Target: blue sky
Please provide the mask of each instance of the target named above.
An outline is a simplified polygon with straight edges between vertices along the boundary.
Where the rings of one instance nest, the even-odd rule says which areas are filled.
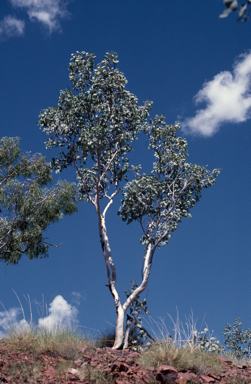
[[[71,55],[77,51],[95,52],[97,64],[106,52],[115,51],[119,54],[119,69],[124,72],[128,82],[127,89],[138,97],[140,103],[147,99],[154,101],[152,115],[163,113],[169,125],[179,121],[181,126],[180,135],[187,137],[190,156],[188,161],[202,165],[208,165],[209,169],[222,168],[222,173],[217,179],[217,185],[203,192],[201,200],[191,212],[193,219],[184,219],[168,245],[155,252],[148,288],[142,299],[147,295],[148,308],[153,319],[163,318],[171,333],[172,326],[167,313],[176,319],[176,306],[183,322],[193,312],[199,330],[205,326],[202,319],[223,343],[222,333],[227,322],[232,324],[237,316],[241,317],[244,328],[251,327],[251,321],[250,194],[251,183],[250,168],[251,67],[250,34],[251,22],[236,23],[237,15],[230,15],[225,19],[218,18],[224,7],[221,1],[145,0],[95,0],[89,1],[73,0],[66,2],[58,0],[2,0],[0,7],[0,122],[1,136],[20,137],[22,150],[41,153],[50,161],[53,153],[45,149],[45,135],[37,126],[38,116],[41,110],[56,105],[60,90],[71,86],[68,76],[68,67]],[[87,332],[91,329],[103,331],[116,323],[116,314],[112,297],[107,287],[106,270],[98,235],[97,217],[91,205],[80,203],[78,213],[64,218],[61,222],[50,227],[46,235],[53,244],[63,244],[58,248],[51,248],[49,258],[28,262],[25,255],[17,267],[0,264],[0,299],[6,310],[0,308],[0,332],[4,332],[9,320],[19,323],[24,317],[13,288],[22,302],[27,322],[30,312],[26,298],[30,297],[34,321],[40,324],[61,320],[65,322],[79,324]],[[117,268],[117,288],[123,303],[125,298],[124,290],[130,289],[130,281],[134,280],[139,283],[144,247],[140,244],[141,230],[136,224],[125,225],[116,214],[119,204],[119,198],[108,212],[107,223],[113,258]],[[132,157],[135,164],[141,163],[144,170],[149,171],[152,160],[147,157],[145,143],[137,143]],[[61,179],[74,180],[74,170],[70,169],[60,174]]]

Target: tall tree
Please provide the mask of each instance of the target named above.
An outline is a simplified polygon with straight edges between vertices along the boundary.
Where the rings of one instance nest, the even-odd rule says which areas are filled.
[[[19,139],[3,137],[0,141],[0,259],[8,264],[17,264],[22,256],[26,253],[30,259],[48,256],[48,250],[50,246],[45,237],[44,232],[50,224],[61,219],[64,213],[66,215],[76,212],[77,208],[77,190],[75,183],[59,182],[53,188],[46,188],[47,184],[52,183],[52,171],[48,162],[40,155],[36,154],[32,156],[28,153],[23,155],[19,146]]]
[[[126,80],[124,74],[117,69],[117,53],[107,53],[103,61],[94,67],[95,55],[84,52],[77,52],[72,58],[69,68],[71,80],[73,84],[73,92],[66,90],[61,91],[57,106],[42,111],[39,117],[39,125],[49,137],[46,144],[47,148],[60,147],[60,154],[52,159],[52,166],[59,172],[71,165],[75,168],[78,181],[79,198],[92,204],[97,215],[100,240],[105,262],[109,289],[113,297],[117,314],[116,338],[113,348],[127,347],[127,340],[124,340],[124,317],[128,308],[139,294],[146,289],[155,250],[161,246],[167,244],[169,239],[183,217],[190,216],[189,210],[199,201],[201,190],[214,184],[219,171],[215,170],[211,173],[204,167],[186,163],[186,157],[188,156],[186,140],[175,136],[180,126],[166,124],[163,116],[156,116],[152,121],[148,118],[152,103],[147,101],[140,107],[136,97],[126,89]],[[113,260],[106,225],[106,214],[119,192],[124,196],[119,214],[125,222],[138,221],[143,231],[141,242],[145,249],[143,257],[142,282],[130,295],[122,306],[116,287],[116,270]],[[129,166],[128,154],[132,149],[132,142],[138,138],[140,131],[148,137],[149,146],[156,158],[152,172],[148,175],[140,173],[141,166]],[[133,170],[134,179],[129,181],[127,175]]]

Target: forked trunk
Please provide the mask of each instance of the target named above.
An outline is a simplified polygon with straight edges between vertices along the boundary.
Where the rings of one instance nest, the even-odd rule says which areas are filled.
[[[128,344],[128,336],[129,328],[127,324],[125,339],[124,336],[124,320],[125,314],[128,308],[133,302],[136,297],[146,289],[152,263],[152,259],[155,247],[153,249],[151,243],[146,246],[146,251],[144,257],[143,267],[142,274],[142,282],[140,286],[129,296],[123,306],[121,305],[120,298],[117,291],[115,287],[116,283],[116,269],[112,258],[110,246],[106,228],[105,219],[105,215],[109,207],[112,203],[112,198],[109,199],[109,202],[103,212],[103,214],[100,213],[99,198],[99,194],[97,193],[95,206],[99,219],[99,230],[100,240],[106,266],[108,282],[108,286],[113,297],[116,309],[117,315],[117,319],[115,340],[114,344],[112,348],[117,349],[121,348],[124,341],[124,348],[127,348]],[[97,192],[98,190],[98,182],[97,184]]]
[[[117,315],[117,320],[115,341],[113,349],[119,349],[122,345],[124,341],[124,345],[123,348],[127,348],[128,344],[129,328],[127,323],[125,338],[124,335],[124,319],[126,311],[136,298],[146,289],[148,284],[148,280],[152,263],[152,259],[155,248],[152,248],[152,244],[148,244],[144,257],[144,261],[142,275],[142,281],[139,287],[136,288],[127,299],[123,306],[121,306],[120,299],[114,286],[111,291],[115,300],[115,303]],[[116,298],[115,293],[117,296]]]

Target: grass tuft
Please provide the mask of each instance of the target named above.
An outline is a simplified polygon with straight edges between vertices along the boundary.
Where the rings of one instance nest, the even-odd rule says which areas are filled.
[[[191,368],[196,374],[206,374],[212,370],[216,372],[221,372],[221,364],[217,358],[217,355],[203,351],[197,347],[192,347],[189,345],[184,345],[181,347],[177,346],[174,342],[161,342],[155,343],[146,351],[142,352],[139,362],[145,367],[153,366],[157,368],[162,365],[167,365],[174,366],[176,369],[181,370]]]
[[[109,329],[111,330],[107,330],[100,334],[102,335],[98,336],[95,342],[95,346],[99,348],[110,347],[111,347],[114,345],[115,337],[116,334],[115,329]]]
[[[101,348],[113,346],[115,338],[115,328],[106,331],[93,340],[89,337],[78,332],[76,328],[67,327],[62,324],[53,328],[39,327],[32,324],[32,312],[29,325],[25,319],[19,325],[15,324],[8,326],[8,331],[5,338],[0,341],[6,354],[15,352],[30,355],[31,358],[29,362],[25,361],[9,364],[8,371],[13,380],[21,380],[26,381],[31,377],[36,380],[40,377],[42,369],[42,361],[39,357],[46,354],[55,357],[61,358],[59,366],[57,367],[58,379],[62,379],[72,367],[74,361],[81,357],[84,349],[87,354],[92,355],[95,347]],[[158,332],[154,331],[152,318],[150,318],[150,329],[156,340],[149,347],[139,351],[140,355],[137,362],[145,368],[153,367],[156,369],[162,365],[168,365],[173,366],[178,370],[182,370],[189,369],[198,374],[207,374],[211,371],[218,372],[222,372],[222,366],[218,358],[217,353],[203,351],[198,343],[194,342],[194,333],[196,330],[196,322],[193,317],[193,313],[187,320],[184,327],[177,312],[177,318],[175,321],[169,316],[173,323],[172,337],[162,319],[158,322],[154,322]],[[85,380],[91,383],[107,383],[112,382],[112,378],[88,365],[88,366],[78,368],[80,380]],[[236,364],[251,365],[251,362],[246,359],[238,360],[233,354],[227,353],[223,355]],[[230,377],[227,384],[247,384],[248,380],[238,377]],[[22,307],[21,308],[24,316],[24,311]]]
[[[85,338],[74,329],[61,328],[57,327],[51,330],[44,328],[31,327],[28,329],[21,329],[16,330],[12,329],[4,340],[4,344],[6,349],[30,353],[37,355],[47,354],[55,357],[59,356],[68,360],[76,360],[81,354],[80,350],[85,347],[90,349],[93,344],[93,342],[87,338]]]
[[[227,384],[250,384],[250,379],[246,378],[241,378],[240,375],[237,374],[236,376],[232,376],[228,377],[227,382]]]

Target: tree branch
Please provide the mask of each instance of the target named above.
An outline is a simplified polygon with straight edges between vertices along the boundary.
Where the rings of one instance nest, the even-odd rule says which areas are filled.
[[[158,341],[150,335],[146,329],[142,326],[138,327],[135,323],[135,327],[139,329],[141,329],[145,332],[148,337],[149,338],[154,342]],[[133,318],[127,314],[127,320],[128,318],[131,322],[131,323],[133,322]]]
[[[117,142],[115,147],[116,149],[112,157],[108,163],[99,180],[100,183],[108,170],[112,162],[116,156],[118,152],[119,148],[118,150],[118,144]]]
[[[146,252],[144,258],[145,260],[143,270],[143,278],[141,283],[140,286],[135,289],[127,299],[124,304],[123,307],[125,313],[126,311],[131,304],[136,298],[138,296],[147,288],[149,275],[150,275],[150,271],[152,264],[152,260],[154,252],[156,248],[155,246],[153,249],[151,244],[147,244]]]
[[[84,180],[80,171],[76,162],[75,156],[73,152],[72,147],[70,147],[70,149],[72,160],[79,176],[83,184],[85,191],[86,194],[89,200],[94,206],[97,211],[97,208],[95,203],[92,198],[88,192],[86,184]]]
[[[4,238],[9,237],[9,240],[5,242],[1,247],[0,245],[0,254],[2,250],[2,249],[8,245],[11,241],[10,235],[11,237],[12,233],[19,229],[21,225],[25,222],[27,216],[33,212],[37,207],[37,206],[42,204],[49,198],[51,193],[48,194],[48,195],[44,197],[41,201],[37,202],[32,209],[28,211],[23,215],[23,219],[21,221],[15,228],[11,228],[7,234],[5,234],[1,239],[0,237],[0,241],[3,241]],[[55,192],[52,196],[52,197],[56,196]]]

